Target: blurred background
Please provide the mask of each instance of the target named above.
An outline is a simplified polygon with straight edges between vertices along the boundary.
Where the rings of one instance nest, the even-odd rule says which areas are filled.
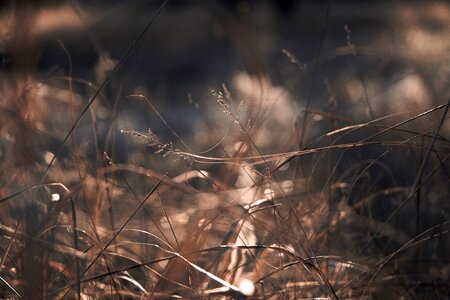
[[[205,109],[205,102],[211,102],[211,90],[219,90],[223,82],[233,89],[246,78],[267,78],[272,86],[282,88],[290,101],[303,107],[307,101],[314,108],[324,108],[332,97],[338,112],[350,108],[354,118],[378,117],[396,111],[428,106],[446,101],[449,91],[450,8],[446,1],[235,1],[171,1],[112,78],[104,93],[110,103],[117,97],[138,93],[150,97],[166,115],[167,120],[178,123],[181,130],[192,130]],[[0,20],[2,31],[0,39],[2,76],[8,75],[14,66],[11,42],[12,10],[30,6],[36,8],[30,15],[33,23],[28,34],[31,44],[22,46],[30,49],[29,57],[33,75],[41,80],[52,81],[56,77],[67,76],[70,70],[72,76],[98,85],[118,60],[145,24],[155,13],[162,2],[156,1],[2,1]],[[139,106],[131,105],[126,113],[135,116],[133,125],[142,128],[159,126],[157,120],[154,124]]]

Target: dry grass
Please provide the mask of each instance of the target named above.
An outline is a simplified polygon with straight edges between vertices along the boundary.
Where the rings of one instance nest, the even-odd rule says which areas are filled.
[[[5,299],[143,299],[151,298],[228,299],[411,299],[422,298],[447,299],[450,290],[449,189],[449,152],[448,111],[450,100],[429,98],[426,103],[402,102],[405,106],[388,105],[384,111],[375,101],[381,101],[379,94],[368,96],[365,81],[349,81],[344,89],[357,100],[342,108],[333,94],[333,85],[342,82],[342,78],[326,79],[328,103],[322,107],[294,102],[287,87],[274,86],[267,75],[251,76],[243,72],[211,93],[204,118],[197,123],[193,134],[179,135],[177,124],[169,124],[155,101],[141,94],[109,99],[104,90],[117,68],[127,60],[158,15],[151,19],[117,62],[104,58],[106,66],[97,68],[98,77],[104,80],[97,85],[68,76],[41,80],[35,79],[32,30],[34,7],[24,4],[15,11],[30,23],[21,26],[13,20],[11,46],[14,61],[21,61],[1,80],[0,105],[0,296]],[[317,68],[336,57],[357,55],[368,50],[354,46],[347,31],[347,46],[319,56],[309,64],[303,64],[289,50],[282,50],[307,81],[315,77]],[[131,117],[121,114],[123,101],[146,107],[149,113],[170,134],[162,136],[151,131],[141,132],[133,128]],[[403,89],[394,84],[395,98]],[[387,56],[370,47],[374,55]]]

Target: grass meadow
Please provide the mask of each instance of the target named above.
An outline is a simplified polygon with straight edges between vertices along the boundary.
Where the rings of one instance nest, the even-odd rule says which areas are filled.
[[[0,299],[449,299],[450,291],[450,126],[449,119],[450,73],[449,48],[450,6],[444,2],[347,3],[321,2],[232,1],[151,2],[128,11],[135,4],[68,1],[64,5],[50,1],[14,1],[1,6],[0,137]],[[206,30],[212,40],[202,40]]]

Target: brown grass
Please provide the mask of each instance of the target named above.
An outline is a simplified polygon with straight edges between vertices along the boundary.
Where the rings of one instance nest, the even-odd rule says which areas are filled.
[[[1,80],[0,105],[0,296],[5,299],[145,299],[161,298],[218,299],[373,299],[424,298],[445,299],[449,292],[449,164],[448,113],[450,99],[432,99],[432,105],[397,111],[372,110],[367,90],[355,106],[366,105],[363,115],[355,117],[352,107],[340,110],[328,83],[329,102],[323,107],[306,106],[301,109],[290,97],[288,87],[276,87],[266,74],[251,76],[240,72],[229,85],[223,85],[211,93],[214,105],[204,104],[207,113],[197,124],[192,134],[178,134],[177,124],[169,124],[153,99],[141,94],[125,97],[128,102],[146,106],[149,112],[170,134],[163,137],[151,131],[141,132],[130,126],[131,121],[120,113],[120,96],[109,102],[103,91],[117,70],[129,57],[167,2],[143,28],[115,65],[104,70],[103,81],[96,85],[72,77],[71,72],[64,77],[41,80],[35,77],[36,58],[30,33],[37,8],[25,3],[17,7],[9,46],[13,54],[13,69]],[[349,45],[316,58],[312,63],[302,64],[290,51],[282,50],[308,81],[316,76],[315,68],[334,58],[364,52],[348,40]],[[125,137],[128,150],[116,149],[117,141]],[[30,23],[17,24],[22,18]],[[63,48],[71,64],[69,51]],[[125,155],[125,161],[115,162]]]

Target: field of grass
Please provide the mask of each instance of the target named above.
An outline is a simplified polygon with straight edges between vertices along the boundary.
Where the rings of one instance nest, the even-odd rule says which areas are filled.
[[[287,7],[268,1],[236,1],[226,5],[220,1],[164,2],[134,6],[122,3],[89,5],[74,1],[61,5],[44,1],[20,1],[2,6],[0,45],[0,299],[450,299],[450,126],[448,110],[450,103],[450,6],[444,2],[342,3],[302,1]],[[204,32],[209,32],[212,38],[204,40]],[[96,49],[87,56],[86,48]]]

